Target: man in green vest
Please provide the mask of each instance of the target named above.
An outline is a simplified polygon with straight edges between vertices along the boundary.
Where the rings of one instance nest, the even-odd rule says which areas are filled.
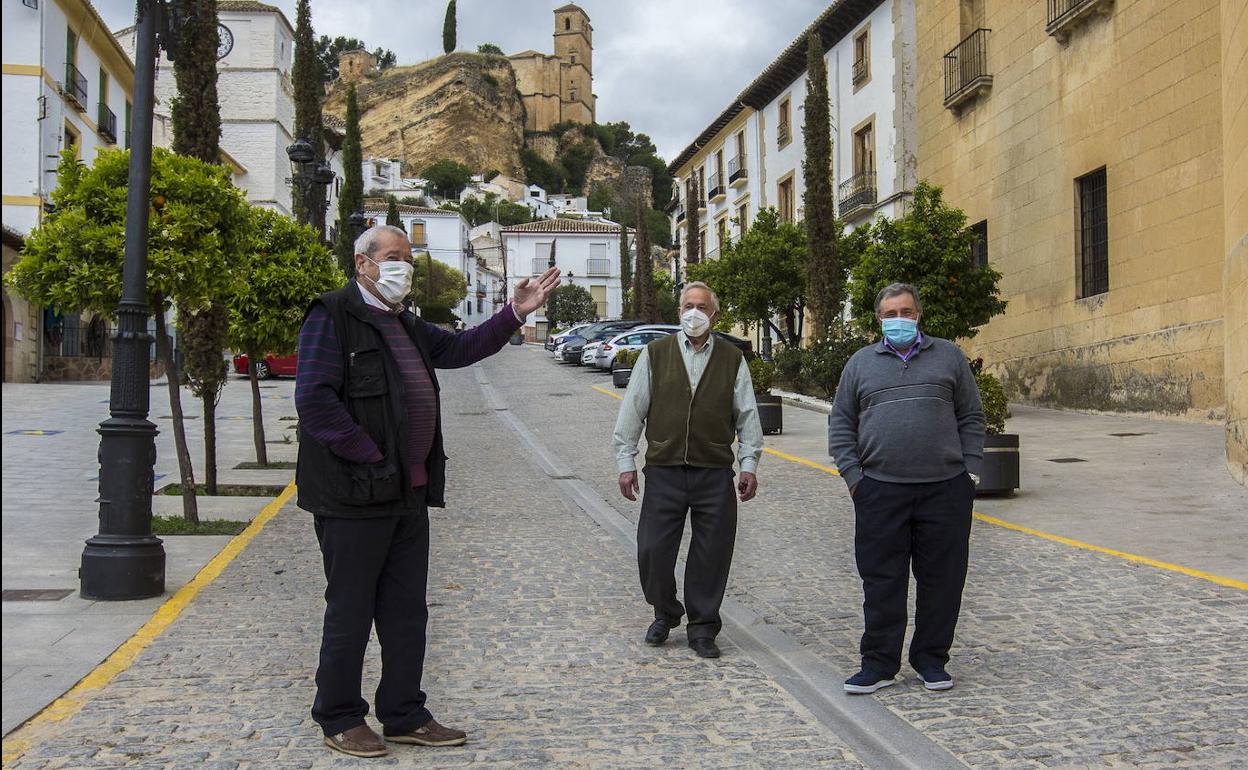
[[[702,658],[715,658],[721,654],[714,641],[722,626],[719,614],[733,554],[737,519],[737,494],[744,503],[757,493],[756,470],[764,442],[748,367],[739,349],[710,333],[719,309],[717,297],[705,283],[693,282],[685,285],[680,297],[681,331],[651,343],[636,361],[614,431],[620,490],[627,499],[634,501],[639,490],[636,462],[638,443],[644,427],[647,444],[644,470],[646,481],[637,533],[639,573],[646,601],[654,607],[655,617],[645,636],[647,645],[662,645],[687,612],[688,645]],[[691,518],[692,535],[685,572],[684,606],[677,598],[674,571],[687,513]],[[740,466],[740,477],[734,491],[734,459]]]

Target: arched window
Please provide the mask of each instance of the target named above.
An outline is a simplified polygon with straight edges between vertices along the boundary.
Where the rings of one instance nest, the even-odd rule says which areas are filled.
[[[570,30],[571,28],[571,19],[565,17],[565,30]]]

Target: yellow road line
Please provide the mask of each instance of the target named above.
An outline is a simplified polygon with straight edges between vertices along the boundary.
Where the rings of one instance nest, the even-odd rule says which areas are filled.
[[[3,740],[3,767],[7,769],[29,749],[31,741],[27,736],[35,728],[41,725],[61,721],[73,716],[86,702],[89,693],[100,689],[133,664],[139,653],[167,629],[204,587],[213,582],[293,496],[296,489],[293,479],[276,498],[266,505],[245,529],[236,536],[187,583],[165,602],[137,632],[65,694],[47,706]]]
[[[983,522],[1077,548],[1095,552],[1209,581],[1216,584],[1248,591],[1248,582],[1243,581],[1131,553],[1108,548],[1053,534],[1016,524],[974,511],[973,516]],[[765,447],[764,452],[792,462],[816,469],[834,475],[839,475],[836,469],[793,455]],[[618,399],[622,397],[599,386],[590,386],[595,390]]]
[[[618,400],[623,400],[623,396],[606,389],[600,386],[595,385],[590,388],[598,392],[609,396]]]

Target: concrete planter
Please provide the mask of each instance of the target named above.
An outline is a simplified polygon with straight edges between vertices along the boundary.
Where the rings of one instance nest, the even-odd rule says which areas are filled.
[[[518,332],[513,334],[509,341],[509,344],[514,345],[523,345],[525,341],[523,334]]]
[[[780,396],[769,394],[755,394],[762,431],[766,434],[783,433],[783,402]]]
[[[613,368],[611,373],[614,387],[619,388],[626,388],[630,381],[632,368]]]
[[[990,434],[985,437],[984,459],[980,483],[976,491],[977,495],[1010,495],[1019,488],[1020,474],[1019,435],[1007,434]]]

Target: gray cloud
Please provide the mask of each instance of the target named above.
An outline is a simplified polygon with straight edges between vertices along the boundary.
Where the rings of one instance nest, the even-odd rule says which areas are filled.
[[[821,0],[579,0],[594,25],[594,73],[600,123],[626,119],[635,130],[649,134],[668,160],[686,146],[828,3]],[[400,64],[414,63],[441,54],[441,27],[446,4],[440,0],[381,0],[365,3],[336,0],[312,0],[312,14],[315,33],[358,37],[371,47],[380,46],[394,51]],[[530,49],[552,51],[553,11],[567,0],[458,0],[458,43],[461,50],[475,50],[480,43],[493,42],[509,53]],[[114,30],[132,23],[134,0],[94,0],[97,9]],[[294,23],[295,0],[271,0]]]

